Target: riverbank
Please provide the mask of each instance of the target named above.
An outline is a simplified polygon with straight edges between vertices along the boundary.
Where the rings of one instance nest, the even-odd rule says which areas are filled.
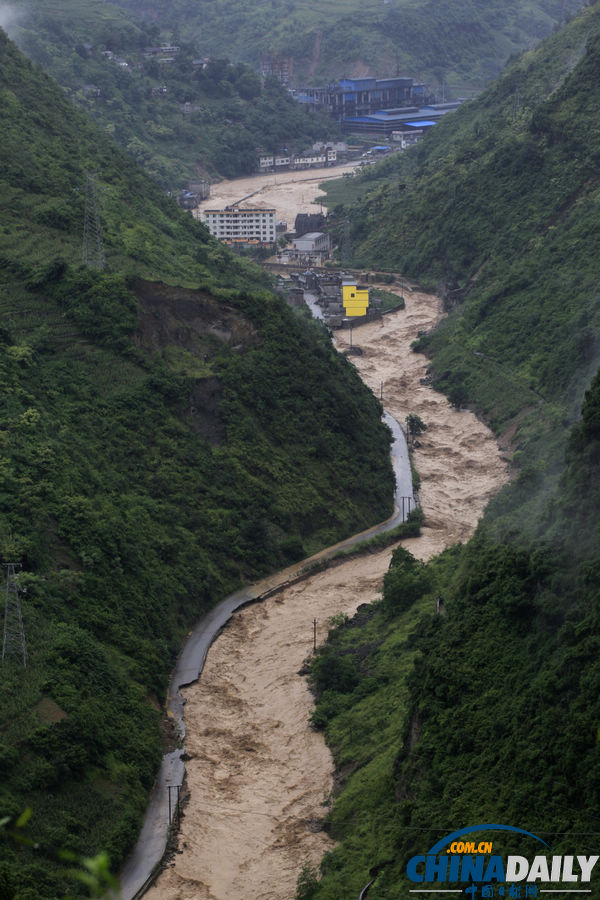
[[[313,701],[299,669],[312,648],[313,620],[318,619],[318,641],[326,637],[328,617],[343,613],[351,615],[360,604],[376,600],[392,553],[391,548],[318,574],[256,606],[239,611],[211,649],[200,681],[185,690],[187,779],[190,794],[181,825],[177,853],[148,895],[151,900],[287,900],[294,897],[297,876],[304,862],[317,863],[332,843],[319,825],[332,789],[332,758],[321,737],[307,725]],[[490,432],[470,412],[453,410],[446,399],[424,384],[427,360],[411,352],[410,345],[419,331],[434,326],[439,314],[437,298],[418,292],[407,295],[407,308],[354,331],[353,343],[363,349],[363,356],[351,358],[367,382],[379,396],[382,381],[384,405],[401,420],[410,412],[418,414],[428,426],[417,449],[417,464],[422,477],[421,499],[427,519],[423,537],[403,542],[415,555],[425,559],[471,534],[487,501],[507,480],[506,465]],[[335,334],[339,349],[344,350],[345,333]]]
[[[405,292],[406,309],[353,329],[352,338],[349,331],[342,329],[335,332],[336,346],[341,353],[349,348],[351,342],[363,352],[350,358],[364,381],[382,401],[386,409],[402,424],[409,414],[418,415],[428,428],[419,436],[414,451],[415,466],[421,478],[420,499],[425,515],[425,526],[420,537],[410,544],[403,542],[414,555],[424,559],[440,552],[446,547],[469,539],[487,503],[507,480],[508,457],[502,453],[491,431],[469,410],[457,410],[451,407],[446,396],[433,390],[428,383],[428,359],[409,348],[420,332],[427,331],[436,325],[441,315],[439,300],[436,296],[417,291]],[[396,285],[385,288],[393,292],[400,292]]]
[[[411,470],[406,438],[398,422],[387,411],[383,416],[392,434],[391,459],[396,483],[394,511],[387,520],[339,542],[283,570],[278,571],[253,584],[248,585],[221,601],[200,620],[185,641],[169,684],[167,711],[174,732],[184,739],[186,735],[184,712],[185,699],[180,689],[197,681],[202,671],[209,648],[230,620],[234,612],[250,603],[261,602],[309,577],[310,573],[347,561],[353,550],[373,538],[395,530],[406,518],[414,504]],[[123,900],[131,900],[143,895],[152,879],[155,866],[161,863],[169,834],[169,827],[185,773],[184,759],[188,755],[179,747],[165,755],[151,795],[140,836],[121,873],[120,883]],[[390,543],[394,542],[393,534],[388,535]]]

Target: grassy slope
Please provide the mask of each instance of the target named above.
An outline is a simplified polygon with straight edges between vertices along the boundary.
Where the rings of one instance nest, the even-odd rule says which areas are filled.
[[[205,54],[217,52],[257,64],[261,53],[283,53],[293,58],[296,83],[310,79],[322,81],[344,75],[371,73],[383,76],[396,72],[418,75],[430,81],[434,90],[441,92],[443,81],[460,94],[461,86],[479,88],[499,71],[509,55],[548,33],[564,13],[571,13],[582,5],[576,0],[563,4],[554,0],[473,3],[469,0],[436,2],[397,0],[385,5],[379,0],[360,3],[350,0],[321,4],[306,0],[292,4],[286,0],[273,0],[268,4],[245,1],[232,4],[225,0],[216,0],[193,7],[181,0],[171,3],[165,16],[152,0],[120,0],[120,5],[144,14],[167,29],[180,28],[195,39]]]
[[[29,660],[26,672],[11,658],[0,669],[0,818],[33,807],[28,833],[40,846],[35,852],[2,839],[1,896],[26,900],[63,895],[66,881],[55,865],[58,848],[86,855],[106,847],[116,866],[134,839],[160,754],[159,711],[172,661],[187,627],[231,588],[389,514],[392,477],[378,405],[319,328],[301,320],[267,289],[260,271],[233,258],[189,215],[181,213],[123,153],[68,103],[54,82],[32,67],[0,33],[0,190],[2,242],[0,250],[0,352],[1,416],[0,556],[24,564],[21,579]],[[108,268],[105,272],[80,268],[86,172],[96,172]]]
[[[256,171],[257,150],[278,150],[285,145],[302,150],[317,139],[325,139],[336,133],[334,123],[322,116],[312,116],[294,102],[278,84],[263,85],[257,74],[243,65],[229,66],[222,60],[215,60],[206,71],[192,66],[198,54],[194,46],[177,39],[182,50],[170,66],[144,57],[144,48],[161,42],[157,26],[137,21],[115,5],[97,0],[66,0],[60,3],[17,3],[10,32],[23,51],[43,68],[164,187],[175,191],[200,174],[210,178],[238,176]],[[101,54],[106,49],[129,62],[126,70]],[[191,103],[192,111],[184,116],[182,104]],[[166,88],[166,92],[153,96],[152,88]],[[88,90],[91,84],[101,92],[99,96]]]
[[[426,341],[440,385],[477,401],[499,428],[529,405],[536,408],[517,434],[520,473],[491,505],[472,542],[450,551],[421,571],[401,554],[393,560],[381,600],[366,628],[343,628],[325,649],[326,666],[318,662],[313,672],[320,701],[315,720],[328,731],[345,789],[329,815],[329,827],[341,846],[323,860],[321,881],[305,876],[301,898],[353,897],[373,877],[369,898],[394,898],[407,889],[405,863],[451,830],[480,822],[502,822],[543,834],[555,853],[594,853],[598,829],[600,762],[598,736],[599,499],[598,494],[600,376],[582,396],[597,360],[597,197],[599,8],[597,3],[582,18],[512,67],[484,98],[447,123],[399,170],[389,163],[374,188],[355,215],[356,229],[364,216],[378,212],[382,227],[361,249],[396,266],[401,259],[431,281],[446,277],[462,301],[445,325]],[[495,840],[494,852],[534,855],[522,841]],[[401,231],[414,220],[415,246],[405,248]],[[438,596],[444,602],[443,616],[432,615]],[[518,84],[521,108],[510,105]],[[398,182],[404,186],[405,203],[398,203]],[[590,897],[600,896],[595,876]],[[420,620],[411,633],[410,615]]]

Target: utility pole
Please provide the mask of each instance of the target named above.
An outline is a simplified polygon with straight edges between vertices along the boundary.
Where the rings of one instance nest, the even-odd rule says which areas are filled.
[[[86,190],[83,247],[83,264],[89,268],[104,270],[106,266],[105,255],[99,211],[98,194],[94,174],[88,174],[86,180]]]
[[[15,569],[22,564],[16,563],[5,564],[7,572],[2,658],[3,662],[10,655],[20,658],[25,669],[27,665],[27,653],[23,622],[17,581]]]
[[[316,635],[317,629],[317,620],[315,617],[313,620],[313,652],[316,652],[317,646],[317,639]]]
[[[181,785],[175,785],[167,784],[168,792],[168,821],[170,827],[175,819],[179,814],[180,806],[180,791]],[[171,791],[176,790],[176,797],[173,805]]]

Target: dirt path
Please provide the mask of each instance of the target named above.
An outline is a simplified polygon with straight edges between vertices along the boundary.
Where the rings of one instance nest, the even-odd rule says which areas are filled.
[[[332,759],[321,737],[307,726],[312,704],[305,679],[297,674],[312,645],[312,619],[318,619],[319,641],[327,635],[327,618],[341,611],[351,615],[359,604],[376,599],[392,550],[387,550],[315,576],[260,605],[238,612],[210,651],[200,682],[186,690],[186,706],[189,800],[182,823],[178,853],[147,897],[157,900],[292,900],[300,867],[308,860],[316,865],[331,843],[318,824],[325,811],[322,802],[332,789]],[[421,383],[428,361],[408,349],[419,331],[432,326],[438,318],[437,298],[417,292],[407,295],[407,309],[354,330],[353,343],[361,347],[364,355],[353,359],[364,380],[379,394],[382,381],[384,404],[399,420],[414,412],[428,425],[416,455],[422,482],[421,498],[427,522],[423,537],[403,543],[422,559],[471,534],[487,501],[506,481],[506,465],[490,433],[471,413],[452,410],[446,399]],[[338,348],[343,349],[347,333],[337,332]]]

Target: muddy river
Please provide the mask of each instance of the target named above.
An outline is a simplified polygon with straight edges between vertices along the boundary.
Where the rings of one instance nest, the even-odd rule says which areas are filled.
[[[333,761],[321,735],[307,725],[313,702],[304,677],[298,674],[313,645],[313,619],[317,619],[318,640],[326,638],[328,618],[338,613],[352,614],[359,604],[377,599],[393,548],[317,574],[258,605],[239,611],[212,647],[199,682],[184,690],[185,706],[188,800],[182,820],[177,851],[146,897],[159,900],[293,900],[299,870],[306,861],[316,865],[332,843],[319,826],[332,788]],[[422,479],[421,500],[427,521],[421,537],[403,542],[415,555],[425,560],[445,547],[470,536],[486,504],[507,480],[507,462],[490,432],[469,412],[452,410],[446,398],[420,382],[426,374],[427,360],[409,349],[418,332],[433,326],[439,317],[438,298],[416,291],[406,293],[407,309],[353,330],[353,344],[361,347],[364,355],[352,358],[361,376],[400,422],[411,412],[428,424],[414,457]],[[348,332],[336,332],[337,345],[342,351],[350,336]],[[276,205],[277,199],[268,193],[263,199]]]

